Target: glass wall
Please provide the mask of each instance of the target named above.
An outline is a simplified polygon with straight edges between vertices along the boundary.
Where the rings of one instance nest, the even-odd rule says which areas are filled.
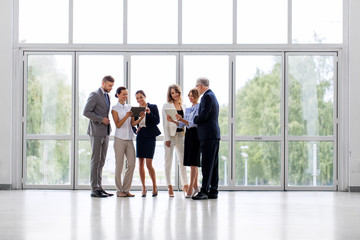
[[[112,75],[115,79],[115,85],[110,95],[111,106],[116,104],[115,89],[120,86],[127,86],[129,90],[129,104],[136,106],[135,92],[140,89],[145,91],[148,103],[157,104],[160,115],[162,107],[166,100],[167,89],[170,84],[177,83],[182,87],[184,104],[191,106],[187,96],[190,89],[194,88],[197,77],[206,76],[210,81],[210,87],[217,97],[220,106],[219,123],[221,131],[221,141],[219,153],[220,186],[232,189],[276,189],[304,187],[334,187],[336,140],[334,120],[336,110],[335,79],[335,53],[311,53],[303,55],[298,53],[237,54],[229,53],[166,53],[89,53],[84,52],[63,55],[27,53],[26,103],[25,166],[26,186],[64,185],[70,187],[75,182],[75,188],[89,188],[89,180],[91,149],[87,132],[88,120],[82,114],[88,95],[100,87],[103,76]],[[103,175],[103,185],[114,187],[115,162],[112,132]],[[154,161],[159,186],[165,186],[163,133],[158,138]],[[174,156],[173,167],[173,181],[177,183],[178,174]],[[134,187],[141,185],[137,168],[134,177]],[[158,128],[163,132],[162,122]],[[73,93],[74,87],[76,89],[74,102]],[[73,66],[77,66],[75,74],[73,72]],[[148,174],[145,182],[150,183]],[[115,126],[111,120],[113,131]],[[71,76],[76,76],[74,82]]]
[[[147,101],[157,105],[160,113],[166,98],[167,87],[175,82],[182,87],[184,103],[191,106],[186,94],[195,86],[196,78],[207,77],[220,105],[219,121],[221,132],[221,141],[219,155],[220,186],[224,189],[335,189],[337,138],[337,54],[344,49],[344,0],[225,0],[219,1],[197,0],[147,0],[129,1],[105,0],[100,2],[93,0],[16,0],[14,4],[15,17],[14,44],[19,57],[25,56],[23,72],[17,74],[24,77],[23,147],[25,187],[88,188],[91,150],[87,133],[88,119],[81,115],[89,94],[100,87],[102,78],[106,75],[112,75],[115,79],[114,88],[110,94],[111,106],[118,102],[114,95],[116,87],[125,86],[129,89],[129,104],[136,106],[135,92],[141,88],[147,95]],[[113,187],[115,163],[112,134],[103,175],[104,185]],[[158,137],[154,162],[159,185],[164,185],[163,134]],[[137,168],[133,184],[136,188],[140,184]],[[174,164],[174,179],[177,184],[178,174]],[[163,132],[162,118],[158,128]],[[147,174],[146,181],[151,181]]]

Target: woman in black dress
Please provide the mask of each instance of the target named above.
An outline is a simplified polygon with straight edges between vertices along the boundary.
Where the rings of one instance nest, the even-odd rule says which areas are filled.
[[[138,125],[136,141],[136,155],[139,160],[139,173],[142,185],[142,197],[146,197],[147,190],[145,184],[145,169],[144,167],[146,158],[146,165],[151,179],[153,184],[153,189],[152,196],[156,197],[158,193],[158,190],[156,182],[156,174],[152,162],[155,150],[156,142],[156,136],[160,135],[161,133],[157,126],[160,121],[160,119],[157,106],[154,104],[150,104],[146,102],[146,96],[143,90],[138,90],[135,95],[140,107],[145,107],[145,113],[141,113],[141,115],[146,114],[144,118],[140,122]]]

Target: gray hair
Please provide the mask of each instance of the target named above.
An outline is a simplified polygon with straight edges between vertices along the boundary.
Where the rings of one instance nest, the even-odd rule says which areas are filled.
[[[204,86],[205,87],[209,87],[209,80],[208,79],[204,77],[201,77],[197,79],[196,82],[197,85],[200,84]]]

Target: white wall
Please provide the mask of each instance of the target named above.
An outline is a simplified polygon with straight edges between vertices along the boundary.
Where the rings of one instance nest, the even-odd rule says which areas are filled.
[[[350,132],[349,136],[350,166],[350,186],[360,186],[360,31],[359,27],[360,19],[360,0],[350,0],[349,3],[349,72],[349,83],[350,113],[349,126]]]
[[[11,147],[12,138],[11,134],[12,120],[12,103],[11,105],[12,89],[12,40],[13,4],[13,0],[1,0],[0,15],[0,27],[1,31],[0,44],[0,82],[1,86],[0,103],[0,143],[0,189],[5,185],[11,184],[11,164],[12,154]]]

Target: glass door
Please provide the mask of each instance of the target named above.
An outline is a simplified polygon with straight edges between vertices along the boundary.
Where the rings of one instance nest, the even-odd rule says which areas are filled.
[[[287,63],[286,74],[287,83],[286,94],[286,113],[285,125],[286,147],[286,190],[336,190],[336,185],[335,181],[336,177],[336,120],[337,116],[336,111],[337,54],[335,53],[288,53],[286,56]]]
[[[170,53],[169,54],[153,53],[133,53],[129,55],[129,97],[131,105],[138,106],[135,95],[136,91],[143,90],[146,95],[146,101],[152,104],[156,104],[159,112],[160,120],[158,127],[161,131],[161,135],[157,137],[155,152],[152,163],[156,173],[156,179],[159,189],[167,189],[164,166],[164,157],[165,151],[162,112],[163,105],[167,102],[167,93],[168,87],[172,84],[178,83],[177,71],[178,61],[178,54]],[[172,181],[171,181],[175,188],[178,188],[179,183],[178,178],[178,168],[176,162],[176,155],[174,150],[172,170]],[[132,187],[140,189],[141,183],[138,166],[139,166],[138,159],[137,161],[133,179]],[[147,168],[145,166],[145,182],[147,186],[151,186],[152,184]],[[134,140],[134,146],[136,146],[136,142]]]
[[[230,142],[229,133],[229,98],[230,66],[230,54],[222,53],[213,54],[195,53],[191,54],[187,53],[181,56],[182,61],[183,98],[184,102],[188,108],[191,104],[187,96],[190,90],[195,87],[197,78],[202,77],[208,78],[210,82],[210,88],[216,96],[219,103],[219,122],[221,137],[219,151],[219,185],[221,189],[228,189],[229,185],[230,177],[229,171],[231,162],[229,158],[229,146]],[[199,174],[199,186],[201,186],[202,174],[200,169]]]
[[[234,176],[233,181],[234,189],[275,190],[283,189],[283,137],[282,131],[283,119],[283,70],[282,55],[279,53],[258,54],[244,54],[235,56],[235,64],[234,71],[235,75],[233,109],[234,113],[233,124],[234,140],[232,144],[233,165],[234,167],[232,172]]]
[[[73,187],[73,150],[74,144],[73,139],[74,129],[73,114],[74,90],[73,86],[74,82],[73,75],[74,57],[74,53],[37,53],[25,52],[24,85],[24,122],[23,129],[24,133],[23,144],[24,148],[23,187],[26,188],[55,188],[68,189]]]
[[[124,54],[118,53],[87,53],[83,52],[76,55],[77,64],[76,75],[77,79],[76,84],[77,93],[76,114],[76,147],[75,152],[77,153],[75,164],[76,167],[75,176],[76,181],[75,188],[90,188],[90,170],[91,150],[90,139],[87,134],[87,130],[89,119],[83,116],[83,110],[90,93],[100,88],[104,76],[111,75],[115,80],[114,86],[112,90],[109,94],[111,107],[117,102],[117,98],[115,98],[115,92],[118,87],[125,86],[125,65]],[[115,126],[110,113],[111,126],[113,130],[111,134],[105,163],[102,175],[102,182],[104,187],[114,187],[115,183],[115,155],[113,147],[114,140],[113,135],[115,130]]]

